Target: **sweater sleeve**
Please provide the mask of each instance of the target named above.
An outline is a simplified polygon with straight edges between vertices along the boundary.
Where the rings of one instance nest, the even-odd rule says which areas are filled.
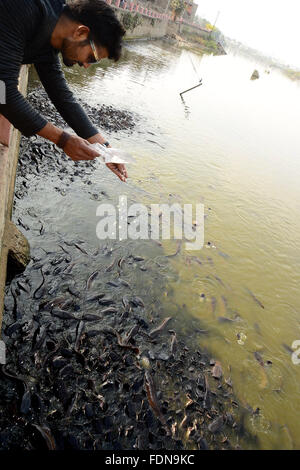
[[[34,64],[40,79],[49,97],[60,114],[71,128],[82,138],[87,139],[98,133],[98,129],[94,126],[83,109],[77,101],[68,86],[57,54],[55,54],[52,61],[45,62],[45,61]]]
[[[0,113],[4,115],[12,124],[26,136],[30,136],[38,132],[47,124],[47,120],[42,117],[32,107],[18,90],[18,85],[19,75],[24,53],[26,32],[21,21],[18,21],[17,15],[13,16],[11,10],[16,0],[2,0],[0,3],[0,80],[4,83],[6,94],[6,99],[4,104],[0,104]],[[27,14],[29,14],[29,22],[35,13],[28,8]],[[23,17],[23,25],[27,19]]]

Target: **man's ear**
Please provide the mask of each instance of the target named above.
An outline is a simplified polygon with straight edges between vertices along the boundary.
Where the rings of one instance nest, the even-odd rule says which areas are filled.
[[[84,41],[88,39],[90,32],[90,28],[84,25],[78,25],[74,31],[73,34],[73,39],[77,41]]]

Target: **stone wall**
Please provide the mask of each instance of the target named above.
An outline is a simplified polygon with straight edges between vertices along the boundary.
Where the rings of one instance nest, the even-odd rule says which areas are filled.
[[[19,153],[19,149],[20,133],[0,114],[0,332],[1,328],[5,284],[8,264],[11,271],[15,272],[23,270],[29,261],[29,246],[27,241],[22,234],[11,221],[12,209],[14,194],[15,179]],[[19,90],[25,95],[27,90],[28,70],[28,66],[22,66],[19,79]]]
[[[126,11],[120,9],[116,9],[116,14],[118,18],[124,25],[126,30],[126,34],[125,39],[138,39],[142,38],[146,39],[157,38],[161,38],[166,35],[167,25],[167,21],[146,16],[139,13]]]

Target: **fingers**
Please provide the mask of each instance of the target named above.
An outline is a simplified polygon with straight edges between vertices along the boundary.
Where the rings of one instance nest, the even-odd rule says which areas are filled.
[[[119,167],[120,170],[123,175],[124,176],[126,177],[124,178],[128,178],[128,174],[126,168],[124,164],[120,164]]]
[[[126,173],[126,177],[125,175],[119,167],[123,165],[117,164],[107,163],[106,165],[121,181],[126,182],[127,175],[127,171]]]

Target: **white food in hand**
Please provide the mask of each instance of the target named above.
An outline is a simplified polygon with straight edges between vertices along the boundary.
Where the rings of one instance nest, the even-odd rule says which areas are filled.
[[[101,144],[97,143],[96,144],[92,144],[93,148],[98,152],[99,152],[99,156],[103,163],[113,163],[120,164],[135,163],[135,159],[128,153],[118,149],[114,148],[108,148]]]

